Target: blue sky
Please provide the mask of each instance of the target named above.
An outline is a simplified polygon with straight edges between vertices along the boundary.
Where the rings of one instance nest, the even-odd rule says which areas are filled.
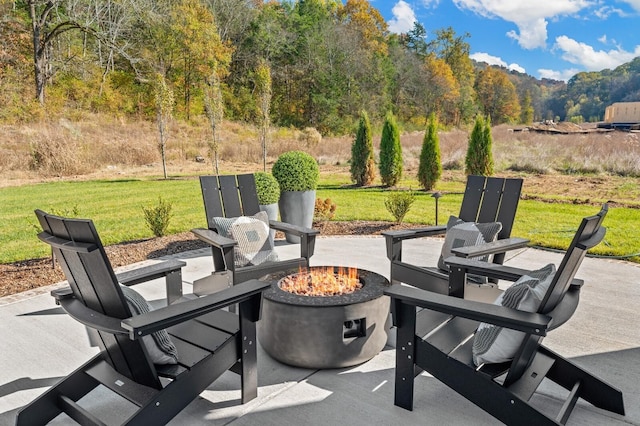
[[[427,40],[432,39],[435,30],[451,26],[459,36],[468,31],[471,56],[475,60],[500,65],[523,72],[538,78],[551,78],[565,81],[580,71],[600,71],[607,68],[612,69],[640,55],[640,0],[425,0],[370,0],[371,4],[382,13],[392,32],[400,33],[409,31],[416,20],[423,24],[427,32]]]

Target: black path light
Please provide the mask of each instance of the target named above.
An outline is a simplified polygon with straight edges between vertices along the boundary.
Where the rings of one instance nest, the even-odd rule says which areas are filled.
[[[435,200],[435,224],[437,227],[438,223],[438,201],[443,195],[442,193],[438,191],[439,192],[435,192],[430,196],[433,197]]]

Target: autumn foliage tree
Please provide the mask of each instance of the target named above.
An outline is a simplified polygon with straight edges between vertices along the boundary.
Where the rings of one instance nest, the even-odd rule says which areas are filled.
[[[467,175],[474,175],[491,176],[493,172],[492,142],[490,118],[485,120],[480,114],[476,119],[472,132],[470,136],[465,161],[465,171]]]
[[[379,166],[381,179],[383,185],[388,187],[396,185],[402,176],[403,168],[402,149],[401,149],[399,129],[394,115],[390,112],[388,112],[383,126],[380,147],[380,157]]]
[[[351,149],[351,165],[350,169],[351,175],[351,179],[359,186],[370,185],[373,181],[375,177],[375,166],[371,127],[367,113],[363,110],[361,114],[357,133]]]
[[[268,63],[263,59],[259,61],[254,73],[254,79],[256,91],[257,103],[260,112],[258,121],[259,127],[260,142],[262,147],[263,167],[263,171],[266,171],[267,146],[270,123],[270,109],[272,94],[272,84],[271,69]]]
[[[498,69],[487,67],[478,74],[478,78],[476,82],[476,88],[477,98],[485,115],[492,117],[492,120],[497,124],[519,122],[521,109],[517,93],[515,87],[508,77],[506,73]]]
[[[429,116],[429,122],[424,137],[419,162],[418,174],[417,177],[422,187],[426,190],[432,190],[437,181],[441,177],[442,171],[441,156],[439,142],[438,131],[438,123],[434,113]]]

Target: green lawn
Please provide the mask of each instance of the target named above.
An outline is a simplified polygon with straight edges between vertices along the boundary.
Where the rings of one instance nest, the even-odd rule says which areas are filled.
[[[0,217],[0,263],[6,263],[49,255],[48,247],[36,239],[36,222],[33,210],[37,208],[61,214],[77,210],[79,216],[93,218],[105,245],[152,237],[144,219],[142,207],[157,204],[159,196],[173,204],[173,216],[169,229],[170,234],[206,226],[199,184],[195,177],[165,180],[145,179],[47,183],[0,189],[0,203],[2,207]],[[534,245],[562,249],[567,247],[580,218],[598,212],[599,206],[521,200],[512,234],[529,238]],[[384,201],[389,191],[382,188],[354,188],[349,186],[348,177],[340,175],[323,175],[316,196],[330,199],[338,205],[334,220],[373,220],[392,221],[393,217],[385,210]],[[602,255],[626,256],[640,252],[637,237],[640,233],[640,209],[611,208],[605,222],[608,232],[604,243],[592,251]],[[431,194],[417,191],[415,202],[404,221],[412,223],[435,224],[435,201]],[[448,216],[458,212],[462,198],[463,184],[444,182],[438,188],[448,193],[439,200],[439,224],[446,223]],[[417,182],[406,181],[401,186],[417,188]],[[640,261],[640,255],[629,260]]]

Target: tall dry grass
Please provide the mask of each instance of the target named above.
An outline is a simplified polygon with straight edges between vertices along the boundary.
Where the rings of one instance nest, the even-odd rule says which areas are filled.
[[[61,177],[87,174],[98,171],[140,167],[159,167],[160,161],[155,123],[147,121],[131,121],[98,115],[84,115],[76,121],[66,119],[25,125],[8,125],[0,127],[0,176],[22,176],[33,178]],[[495,171],[511,170],[535,173],[605,173],[624,176],[640,177],[640,142],[638,134],[621,132],[562,135],[551,135],[533,132],[515,132],[505,125],[493,128]],[[269,135],[267,163],[272,163],[281,153],[292,150],[304,150],[314,156],[321,165],[343,165],[349,162],[353,136],[322,137],[313,129],[273,128]],[[167,158],[171,165],[178,165],[181,170],[201,157],[205,159],[205,167],[211,170],[212,154],[209,149],[210,130],[205,119],[188,123],[174,122],[170,124],[167,146]],[[256,164],[262,164],[262,151],[256,127],[245,123],[224,122],[220,134],[219,158],[222,162]],[[441,157],[444,167],[450,169],[463,169],[469,133],[463,129],[440,132]],[[424,131],[405,132],[401,138],[406,173],[410,175],[417,171]],[[377,158],[380,135],[374,135],[374,150]]]

